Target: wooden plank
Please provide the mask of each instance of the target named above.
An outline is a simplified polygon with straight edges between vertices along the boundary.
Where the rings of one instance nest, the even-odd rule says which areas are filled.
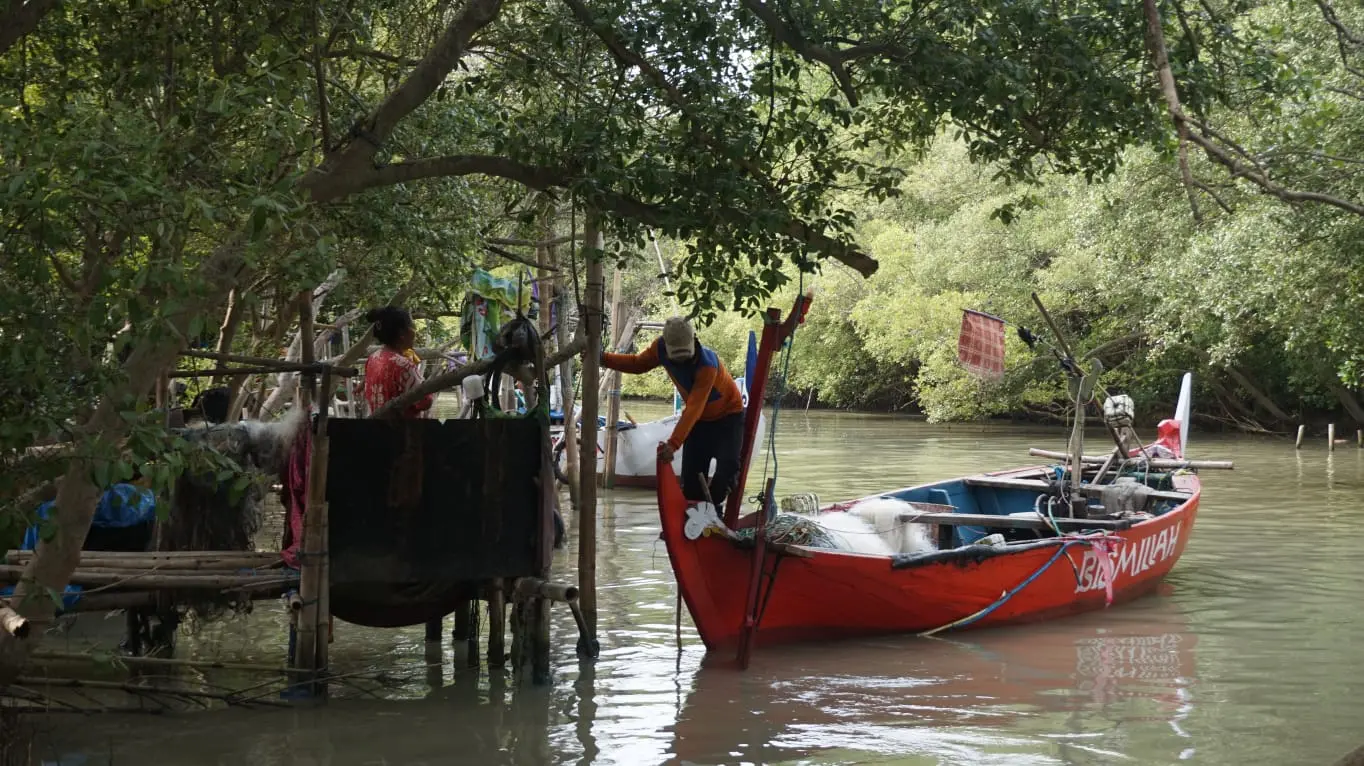
[[[1055,487],[1052,483],[1040,480],[1015,479],[985,476],[964,477],[963,482],[969,486],[979,486],[1003,489],[1012,489],[1038,491],[1047,491]],[[1185,493],[1154,490],[1149,490],[1149,496],[1163,500],[1171,500],[1182,503],[1190,499],[1191,495]],[[1099,496],[1103,488],[1110,485],[1098,485],[1086,484],[1081,487],[1081,492],[1088,496]]]
[[[1026,517],[1004,516],[988,514],[944,513],[927,513],[917,514],[907,513],[900,515],[899,520],[905,522],[954,526],[979,526],[991,528],[1005,528],[1047,530],[1051,529],[1050,520],[1038,516]],[[1128,519],[1115,520],[1099,519],[1077,519],[1066,517],[1055,517],[1056,526],[1062,530],[1124,530],[1131,527],[1135,521]]]

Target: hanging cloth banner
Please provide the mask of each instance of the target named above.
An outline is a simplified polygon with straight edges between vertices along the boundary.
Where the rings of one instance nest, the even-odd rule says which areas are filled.
[[[538,317],[538,307],[534,297],[536,284],[532,279],[523,279],[498,277],[482,269],[475,269],[471,277],[471,283],[461,314],[461,341],[474,359],[484,359],[493,356],[492,344],[504,324],[516,316],[518,309],[532,319]],[[533,289],[524,289],[528,285]]]
[[[995,380],[1002,378],[1004,372],[1005,322],[998,317],[964,308],[958,347],[958,358],[963,367],[972,373],[985,378]]]

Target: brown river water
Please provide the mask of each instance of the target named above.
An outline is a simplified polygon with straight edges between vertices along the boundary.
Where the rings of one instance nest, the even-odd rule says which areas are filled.
[[[1204,497],[1191,542],[1159,593],[1105,611],[1033,626],[944,633],[933,639],[894,637],[758,650],[748,672],[701,666],[704,651],[684,612],[680,649],[673,626],[676,592],[651,494],[633,489],[606,493],[599,515],[598,551],[601,657],[583,664],[573,655],[576,631],[567,609],[555,610],[554,683],[538,689],[498,671],[472,669],[447,640],[429,668],[421,627],[382,631],[338,623],[330,657],[337,672],[371,680],[338,687],[325,707],[276,710],[232,709],[172,715],[53,715],[40,722],[35,762],[68,766],[156,765],[527,764],[1329,764],[1364,741],[1364,609],[1359,608],[1364,565],[1364,458],[1352,444],[1328,455],[1324,437],[1296,452],[1289,441],[1195,433],[1188,448],[1192,457],[1234,459],[1235,471],[1204,471]],[[1027,447],[1065,448],[1061,429],[931,425],[892,417],[792,411],[779,415],[779,495],[812,490],[828,501],[966,473],[1030,464]],[[282,605],[263,601],[253,612],[181,637],[179,656],[280,665],[287,642]],[[557,580],[575,581],[573,546],[556,558]],[[259,678],[220,673],[208,680],[234,689],[261,682]],[[630,405],[638,420],[658,415],[654,407]],[[752,487],[765,469],[761,454],[754,460]],[[260,547],[279,539],[277,522]]]

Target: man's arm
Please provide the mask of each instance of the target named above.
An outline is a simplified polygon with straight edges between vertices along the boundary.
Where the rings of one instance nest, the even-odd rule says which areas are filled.
[[[602,365],[606,368],[632,374],[639,374],[647,372],[661,365],[658,347],[658,340],[637,354],[603,353],[602,358]]]
[[[684,408],[668,444],[675,450],[680,449],[706,406],[718,374],[717,368],[706,366],[697,371],[694,384],[685,401]]]

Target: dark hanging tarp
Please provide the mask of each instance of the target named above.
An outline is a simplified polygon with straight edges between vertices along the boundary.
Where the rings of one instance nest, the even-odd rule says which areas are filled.
[[[536,575],[541,554],[553,541],[540,539],[545,528],[539,484],[544,423],[534,417],[439,421],[335,418],[328,422],[330,441],[327,486],[332,613],[346,621],[383,627],[416,624],[448,613],[457,600],[471,596],[476,580]]]

